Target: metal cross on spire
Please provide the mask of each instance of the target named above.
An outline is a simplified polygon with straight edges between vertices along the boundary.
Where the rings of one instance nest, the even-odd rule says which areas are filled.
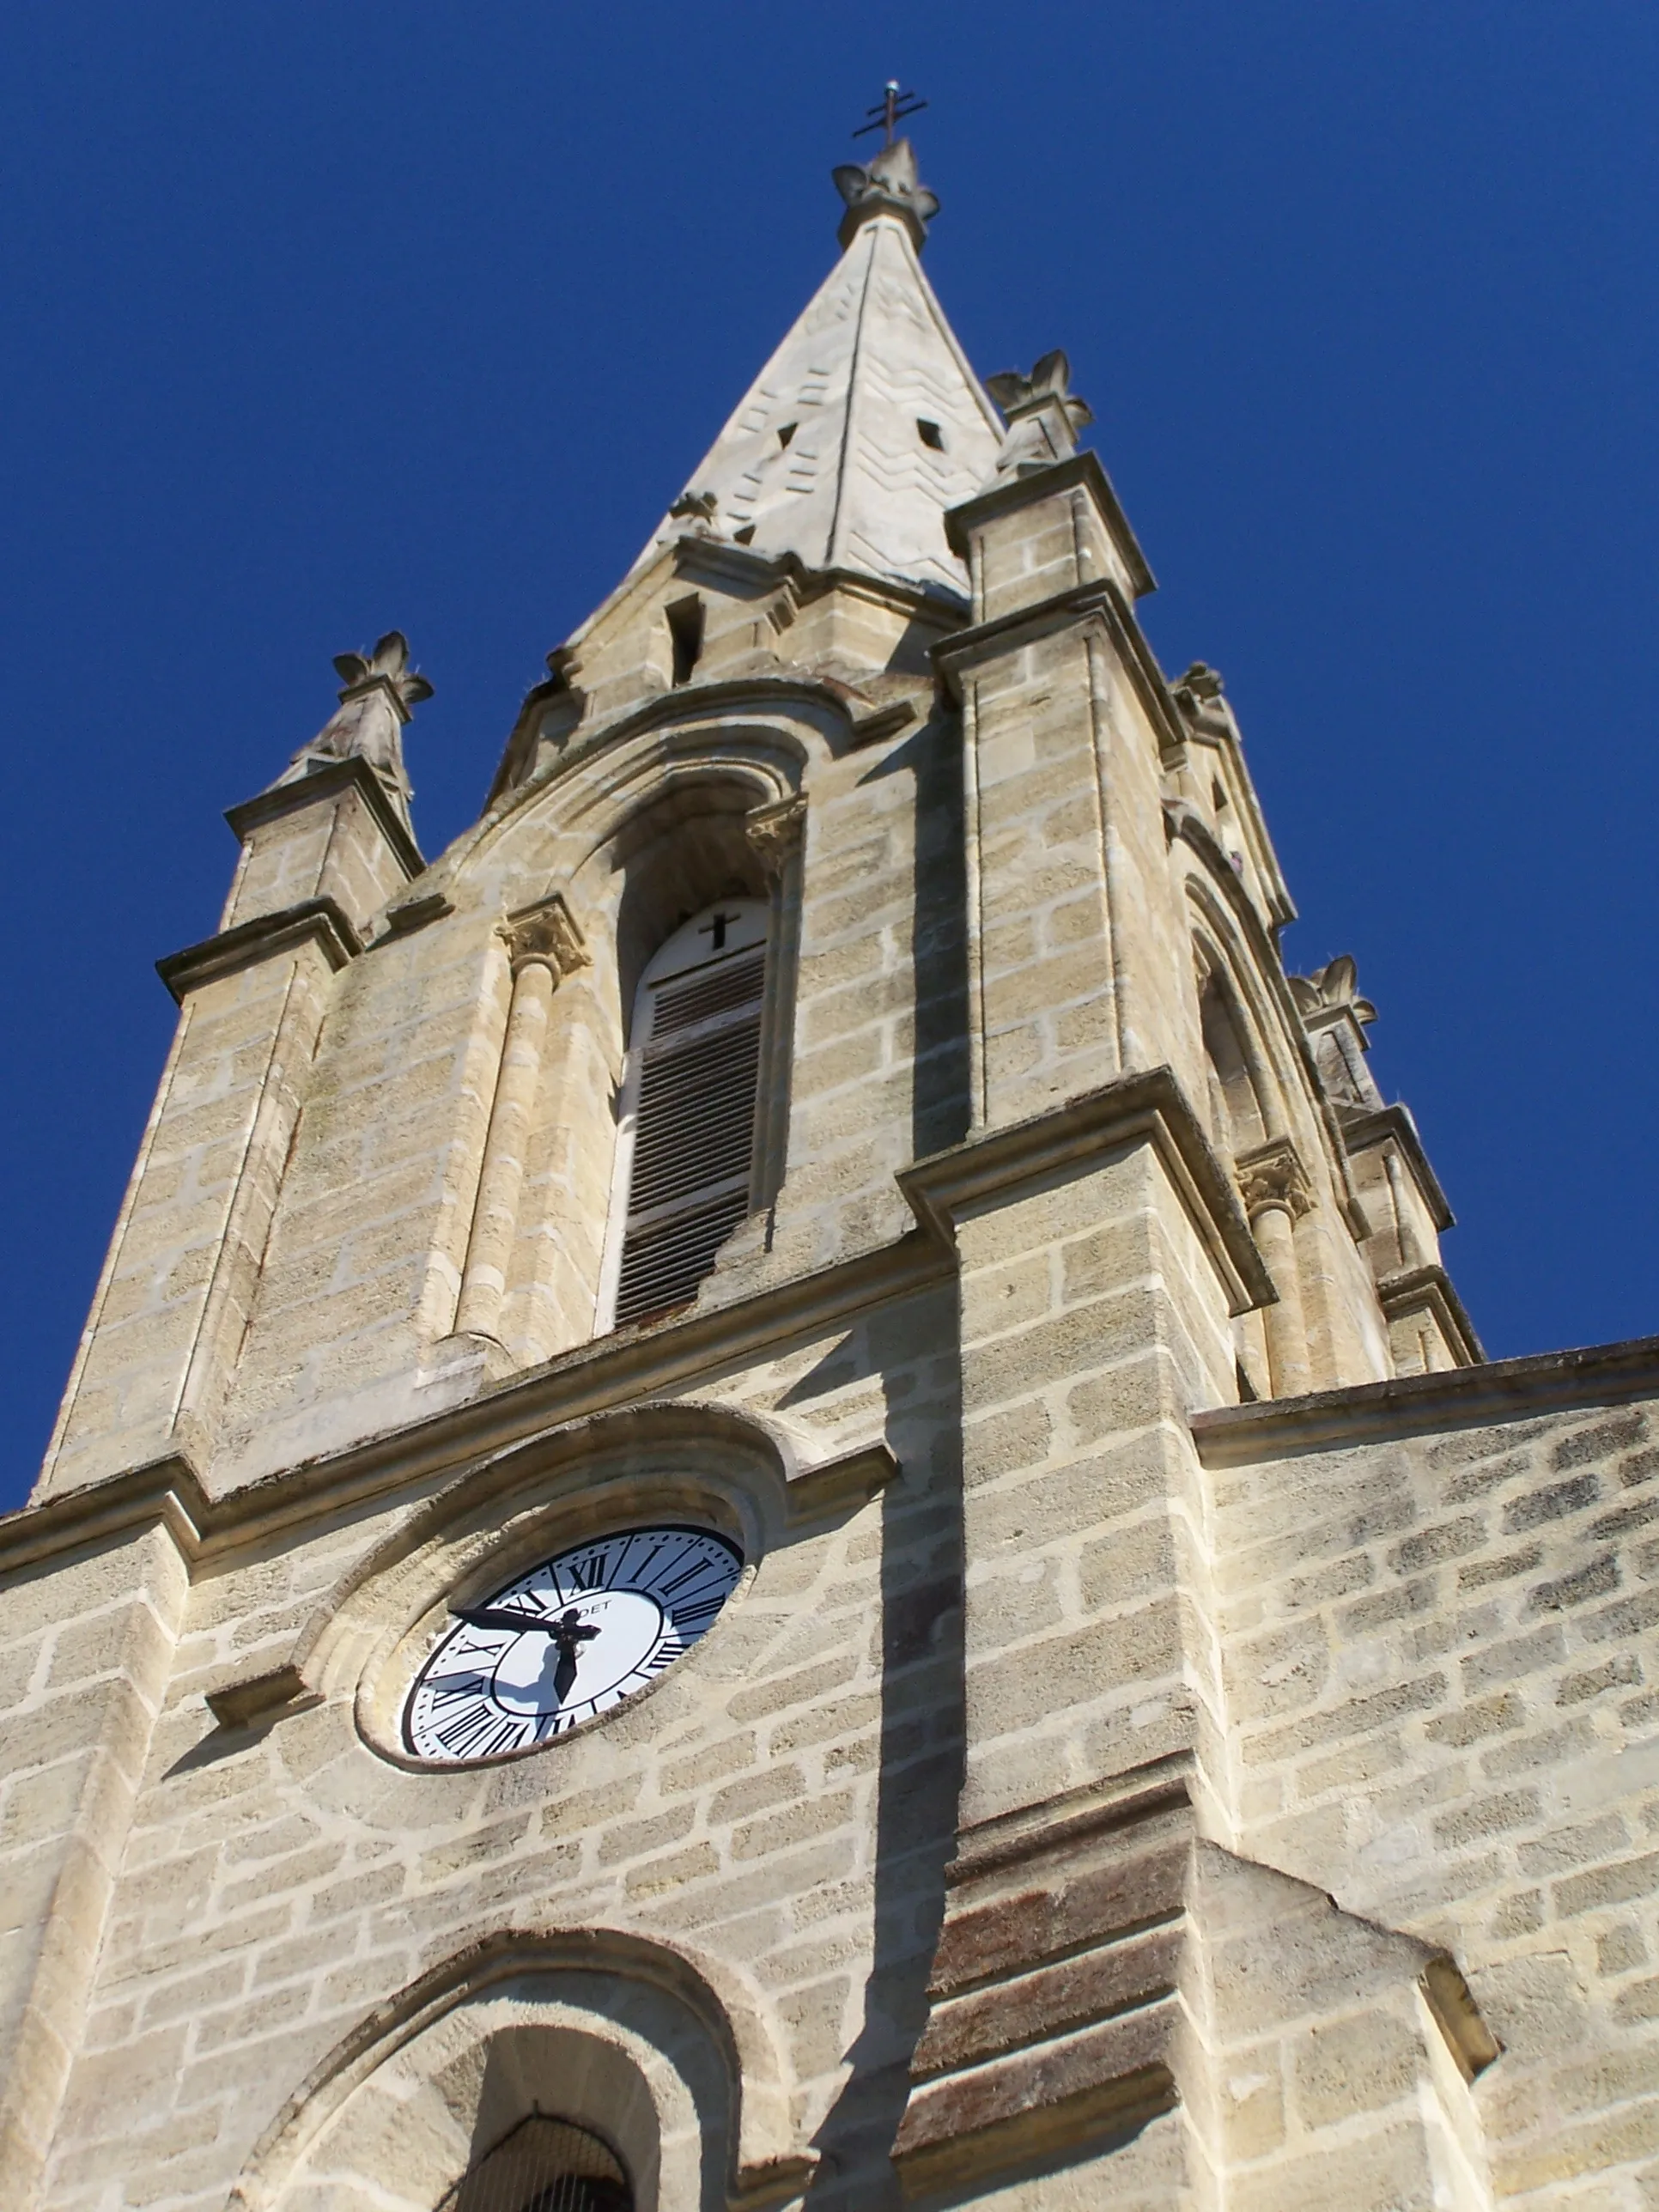
[[[878,129],[884,130],[884,145],[890,148],[894,142],[896,124],[926,107],[929,103],[917,98],[913,91],[901,90],[898,80],[890,80],[885,86],[882,101],[866,111],[868,120],[851,135],[856,138]]]

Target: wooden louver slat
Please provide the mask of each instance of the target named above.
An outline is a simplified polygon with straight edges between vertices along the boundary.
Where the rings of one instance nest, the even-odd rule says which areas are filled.
[[[765,962],[764,947],[757,947],[649,987],[637,1073],[633,1155],[615,1320],[622,1326],[688,1301],[712,1267],[719,1248],[747,1212],[753,1145]]]

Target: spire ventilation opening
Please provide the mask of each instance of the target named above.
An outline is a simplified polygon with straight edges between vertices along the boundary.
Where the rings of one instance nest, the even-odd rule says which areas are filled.
[[[690,681],[702,653],[705,613],[702,598],[693,595],[666,606],[665,612],[672,648],[672,683],[678,687]]]
[[[789,447],[796,434],[799,425],[793,422],[779,428],[778,434],[781,448],[786,449]]]
[[[916,429],[922,443],[933,450],[942,452],[945,449],[942,428],[938,422],[924,418],[916,418]]]

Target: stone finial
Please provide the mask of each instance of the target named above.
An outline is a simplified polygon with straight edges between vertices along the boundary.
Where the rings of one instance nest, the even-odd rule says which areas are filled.
[[[1357,964],[1352,955],[1339,956],[1310,976],[1291,975],[1287,979],[1291,994],[1304,1018],[1346,1009],[1359,1024],[1369,1024],[1376,1018],[1375,1005],[1357,993]]]
[[[1381,1094],[1364,1062],[1370,1048],[1364,1028],[1377,1018],[1374,1005],[1358,993],[1356,963],[1351,956],[1342,954],[1310,976],[1291,975],[1286,980],[1310,1041],[1320,1080],[1327,1096],[1340,1105],[1370,1109],[1382,1104]]]
[[[986,386],[1010,426],[994,470],[997,477],[1030,476],[1078,451],[1078,432],[1094,419],[1090,406],[1070,391],[1070,364],[1065,352],[1056,349],[1039,359],[1029,375],[1018,371],[1000,373],[988,379]]]
[[[334,667],[343,681],[337,709],[320,732],[296,753],[276,784],[291,783],[334,762],[355,757],[364,759],[381,782],[406,825],[412,792],[403,759],[400,732],[418,703],[434,695],[428,679],[410,668],[407,639],[395,629],[380,637],[369,657],[350,652],[335,657]]]
[[[939,210],[939,198],[919,180],[915,153],[908,139],[901,137],[882,149],[866,167],[854,164],[837,165],[831,176],[848,208],[836,234],[840,243],[846,249],[863,223],[877,215],[894,214],[902,221],[918,252],[926,242],[926,225]]]

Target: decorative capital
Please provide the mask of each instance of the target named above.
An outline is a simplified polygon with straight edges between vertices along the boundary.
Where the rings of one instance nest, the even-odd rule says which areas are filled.
[[[394,630],[380,638],[371,655],[344,653],[335,657],[334,666],[343,681],[337,709],[317,736],[296,753],[275,787],[297,781],[332,762],[357,757],[366,761],[390,796],[405,828],[409,827],[409,804],[413,793],[402,755],[401,732],[416,705],[434,694],[430,681],[409,667],[409,646],[403,633]]]
[[[1078,450],[1078,433],[1094,419],[1087,402],[1070,392],[1070,363],[1064,351],[1056,349],[1039,359],[1030,374],[1004,371],[987,380],[987,387],[1010,426],[994,471],[998,477],[1030,476],[1069,457]]]
[[[807,801],[799,794],[749,812],[744,818],[745,833],[769,881],[777,878],[802,847],[807,813]]]
[[[581,933],[570,913],[562,894],[556,892],[545,900],[516,912],[500,926],[497,933],[507,945],[514,975],[530,964],[540,963],[550,970],[555,982],[589,961]]]
[[[865,222],[879,214],[896,215],[904,224],[918,252],[926,242],[926,225],[939,210],[938,197],[920,181],[914,150],[908,138],[900,138],[883,149],[866,167],[853,164],[838,165],[830,173],[848,208],[838,229],[838,240],[845,249]]]
[[[1357,963],[1350,954],[1338,957],[1310,976],[1292,975],[1286,978],[1293,998],[1305,1019],[1347,1010],[1359,1024],[1369,1024],[1377,1018],[1374,1004],[1357,993]]]
[[[1289,1137],[1278,1137],[1240,1157],[1236,1163],[1241,1194],[1247,1214],[1253,1223],[1260,1213],[1277,1207],[1296,1219],[1312,1211],[1313,1199],[1309,1176]]]

